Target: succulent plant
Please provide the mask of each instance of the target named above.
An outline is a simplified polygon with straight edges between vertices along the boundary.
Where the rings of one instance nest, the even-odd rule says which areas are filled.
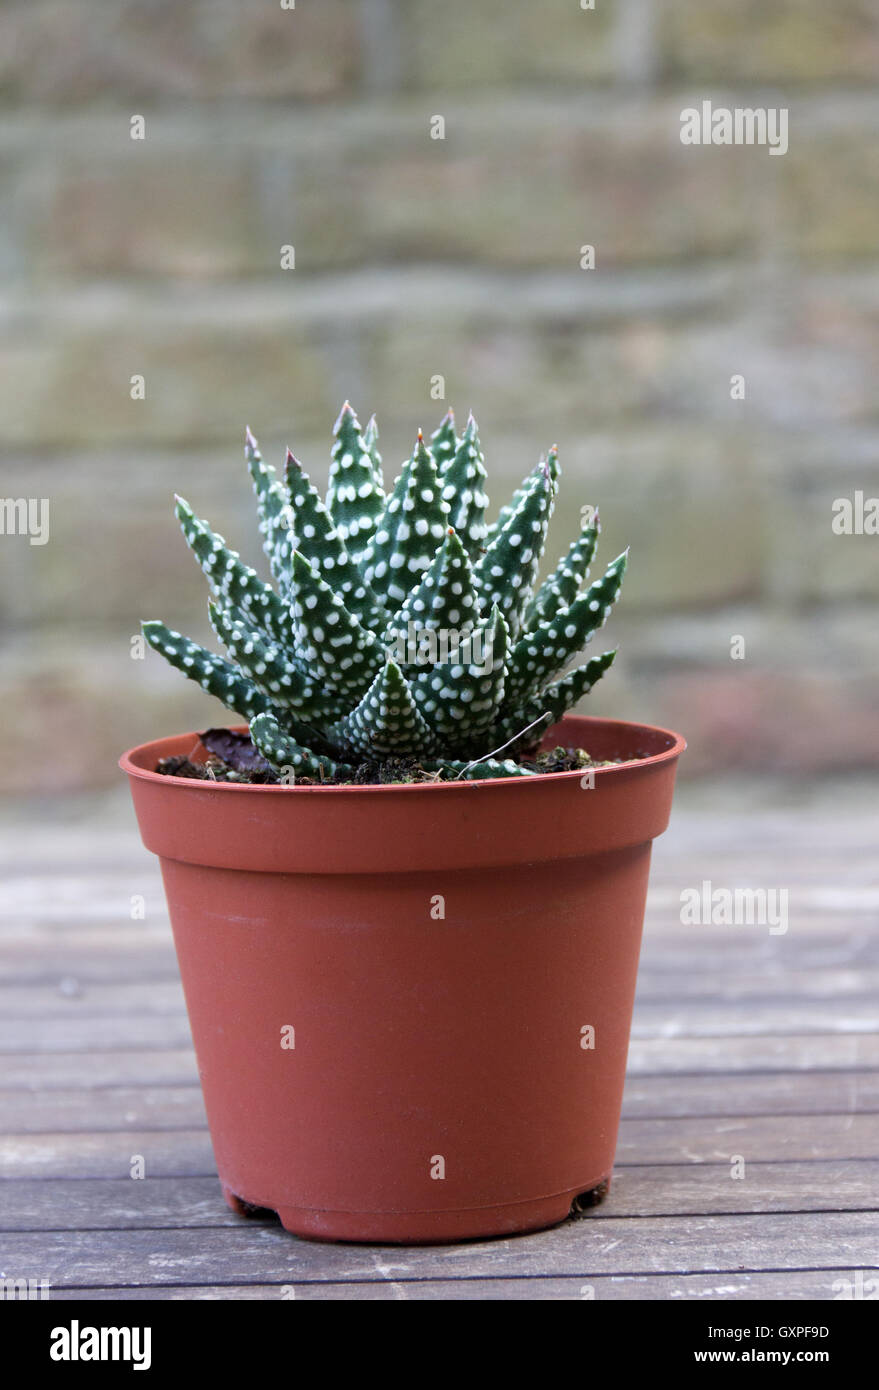
[[[538,775],[513,759],[511,752],[528,748],[593,686],[615,660],[613,649],[563,674],[611,613],[627,565],[624,551],[590,587],[584,587],[600,529],[591,513],[557,568],[538,587],[536,578],[559,481],[557,449],[542,458],[492,525],[487,525],[484,459],[473,415],[459,438],[451,410],[427,443],[419,430],[414,451],[386,496],[374,417],[364,430],[347,402],[335,426],[328,491],[324,502],[298,460],[288,451],[282,478],[263,459],[248,429],[244,451],[257,497],[260,530],[275,585],[268,584],[179,497],[175,505],[183,533],[211,585],[210,620],[229,657],[214,654],[156,620],[142,624],[146,638],[167,660],[248,721],[254,747],[287,779],[346,780],[361,763],[408,757],[438,776],[452,779]]]

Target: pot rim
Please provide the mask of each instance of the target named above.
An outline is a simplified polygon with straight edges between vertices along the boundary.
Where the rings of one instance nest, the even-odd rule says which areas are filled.
[[[480,788],[544,785],[550,780],[569,781],[582,778],[584,769],[542,774],[538,777],[508,777],[417,783],[301,785],[201,781],[157,772],[133,761],[139,755],[154,759],[162,755],[158,750],[176,740],[191,737],[197,745],[201,736],[195,731],[186,731],[133,746],[120,756],[118,766],[129,776],[143,780],[225,795],[273,794],[306,796],[355,795],[368,793],[401,794],[464,791]],[[551,735],[568,719],[576,719],[586,724],[599,725],[668,740],[668,746],[646,757],[629,759],[618,764],[588,769],[599,779],[630,772],[635,768],[655,767],[678,758],[687,748],[686,740],[674,731],[658,726],[632,721],[571,714],[549,727],[542,741],[552,746]],[[246,724],[228,725],[231,732],[246,733],[250,727]]]

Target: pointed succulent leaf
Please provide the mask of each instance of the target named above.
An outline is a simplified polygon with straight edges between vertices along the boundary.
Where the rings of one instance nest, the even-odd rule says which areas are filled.
[[[374,593],[364,581],[359,569],[349,554],[339,530],[335,525],[318,492],[300,463],[288,449],[286,462],[285,479],[290,499],[293,548],[304,556],[343,600],[346,606],[366,628],[379,631],[387,621],[387,614]]]
[[[273,577],[283,593],[288,573],[292,548],[289,532],[290,526],[289,497],[285,488],[278,479],[274,468],[263,460],[256,440],[248,427],[245,442],[245,456],[251,476],[257,499],[259,530],[263,538],[263,549],[269,561]]]
[[[563,677],[547,686],[538,698],[539,703],[551,713],[551,723],[558,722],[602,677],[614,662],[618,649],[612,649],[603,653],[571,671]]]
[[[576,597],[588,575],[590,565],[595,552],[600,528],[597,512],[593,520],[583,527],[580,535],[571,545],[566,554],[541,586],[526,610],[525,630],[530,631],[554,617],[561,609],[569,607]]]
[[[530,474],[528,478],[521,486],[515,489],[509,502],[502,506],[494,522],[487,524],[485,537],[483,543],[484,551],[492,544],[507,522],[521,504],[527,493],[529,484],[534,475]],[[541,464],[545,461],[541,457]]]
[[[489,501],[484,487],[487,479],[483,455],[474,418],[471,413],[463,436],[452,458],[441,473],[442,497],[449,507],[449,524],[457,530],[465,542],[471,560],[477,561],[487,536],[485,513]]]
[[[613,649],[600,655],[551,684],[540,694],[534,697],[517,710],[499,720],[492,730],[492,740],[515,747],[518,743],[529,746],[537,741],[548,728],[559,721],[601,678],[614,662],[617,651]]]
[[[270,708],[270,700],[238,667],[158,621],[150,620],[142,623],[142,631],[149,644],[174,666],[233,711],[248,719]]]
[[[544,547],[546,533],[554,502],[555,486],[548,466],[544,463],[535,470],[519,504],[482,555],[475,568],[475,579],[483,612],[496,602],[506,617],[513,640],[518,636],[523,612],[530,597]]]
[[[454,413],[450,408],[437,430],[432,434],[429,447],[439,475],[441,476],[454,457],[456,452],[458,442],[456,434]]]
[[[293,770],[294,775],[300,775],[319,780],[331,780],[335,777],[345,777],[353,775],[353,768],[349,765],[315,753],[307,747],[301,745],[296,738],[284,731],[272,713],[266,711],[250,721],[250,735],[255,747],[276,771]]]
[[[453,761],[442,760],[422,763],[423,771],[443,772],[445,781],[466,780],[477,780],[513,777],[526,777],[539,775],[531,769],[524,768],[511,759],[499,760],[488,758],[477,762]]]
[[[355,560],[359,560],[374,531],[385,504],[384,492],[376,482],[374,464],[356,415],[347,401],[334,427],[334,440],[326,505],[349,552]]]
[[[516,708],[538,692],[587,644],[607,620],[620,590],[627,563],[627,550],[611,563],[603,576],[573,602],[568,608],[560,610],[546,624],[522,637],[515,647],[509,662],[505,702],[508,707]]]
[[[468,745],[473,736],[493,725],[504,698],[505,664],[508,641],[508,627],[500,611],[495,605],[488,619],[483,620],[467,635],[451,658],[410,676],[415,701],[428,724],[436,731],[444,745],[458,742]]]
[[[529,474],[520,487],[515,490],[509,503],[502,506],[497,518],[488,526],[486,539],[483,543],[486,547],[491,544],[509,519],[518,508],[526,494],[537,470]],[[558,451],[557,446],[553,446],[545,459],[542,454],[537,468],[545,464],[549,471],[553,484],[557,486],[560,472],[558,461]]]
[[[330,720],[339,713],[341,701],[331,696],[324,685],[313,678],[306,667],[302,666],[289,651],[272,642],[267,642],[256,630],[249,626],[240,610],[224,610],[211,601],[209,605],[209,616],[215,633],[244,673],[267,695],[273,705],[294,712],[304,720],[317,719]]]
[[[401,755],[433,751],[434,740],[431,730],[418,711],[408,682],[395,662],[389,659],[354,710],[328,731],[331,740],[346,749],[366,758],[382,757],[390,754]]]
[[[364,442],[372,464],[374,482],[384,498],[383,462],[378,447],[379,434],[375,416],[373,413],[363,433]]]
[[[367,582],[391,610],[404,602],[412,585],[429,567],[437,549],[446,534],[448,507],[442,500],[435,465],[419,431],[412,457],[405,463],[361,563],[362,571]]]
[[[291,580],[292,613],[296,631],[298,657],[307,663],[316,680],[327,682],[333,692],[359,700],[384,662],[385,653],[375,633],[364,628],[344,604],[340,596],[326,583],[303,555],[294,551]]]
[[[261,580],[255,570],[244,564],[236,553],[228,549],[222,536],[213,532],[205,522],[195,517],[189,505],[183,498],[176,497],[176,511],[184,536],[208,579],[214,592],[226,605],[239,607],[254,625],[263,627],[270,636],[280,642],[292,643],[292,625],[287,607],[272,588]]]
[[[446,631],[448,641],[474,626],[479,617],[478,601],[468,556],[456,532],[450,528],[421,580],[411,592],[402,607],[388,625],[383,638],[385,645],[395,644],[395,657],[402,664],[416,664],[421,658],[408,649],[413,645],[417,649],[420,633]],[[435,638],[428,641],[429,650],[435,650]]]

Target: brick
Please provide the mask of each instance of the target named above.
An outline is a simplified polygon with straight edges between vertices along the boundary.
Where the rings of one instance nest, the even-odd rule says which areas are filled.
[[[598,4],[594,11],[582,11],[576,0],[545,0],[538,6],[523,0],[482,0],[477,6],[468,0],[447,0],[440,6],[432,0],[398,0],[398,9],[403,25],[406,83],[419,89],[480,89],[493,86],[554,81],[567,82],[611,79],[616,71],[613,7]]]
[[[172,276],[194,281],[255,275],[283,277],[362,261],[368,247],[359,231],[365,176],[344,177],[334,164],[330,183],[319,153],[299,159],[279,145],[277,131],[265,122],[256,123],[253,145],[231,133],[228,123],[206,119],[177,122],[149,118],[144,144],[128,139],[127,124],[104,120],[83,122],[81,146],[60,160],[20,174],[19,213],[21,251],[40,271],[78,276]],[[294,245],[297,270],[281,271],[281,247]]]
[[[227,445],[239,439],[246,422],[265,431],[287,428],[293,391],[299,416],[312,419],[315,429],[324,426],[337,402],[328,396],[326,374],[319,349],[306,341],[287,302],[275,295],[268,324],[261,318],[259,300],[217,313],[205,299],[193,315],[182,298],[168,295],[160,309],[150,292],[95,294],[73,297],[69,315],[56,308],[34,315],[27,338],[8,341],[0,354],[0,400],[10,422],[8,438],[19,446],[32,447],[38,439],[65,448],[85,444],[218,440]],[[146,399],[131,400],[131,375],[144,375]]]
[[[160,160],[141,155],[141,148],[133,142],[110,170],[102,161],[90,161],[78,171],[70,167],[60,178],[51,201],[46,227],[51,229],[42,262],[49,271],[99,276],[172,274],[193,280],[245,274],[279,265],[279,247],[265,244],[252,175],[246,165],[205,153],[205,158],[197,160],[165,152]]]
[[[628,545],[631,554],[620,612],[701,609],[722,601],[756,596],[761,590],[764,547],[762,482],[735,435],[726,437],[696,429],[669,428],[649,434],[641,430],[615,431],[612,436],[587,436],[562,450],[562,483],[554,529],[570,538],[576,533],[580,506],[597,505],[602,519],[601,547],[593,574]]]
[[[212,640],[206,613],[208,585],[181,535],[174,513],[174,493],[179,493],[253,565],[268,577],[257,528],[255,503],[243,459],[243,430],[223,448],[210,453],[161,454],[157,452],[65,454],[52,460],[10,459],[4,463],[4,486],[10,496],[37,496],[50,498],[50,541],[43,547],[30,547],[25,537],[0,537],[0,617],[7,628],[18,631],[78,623],[94,627],[112,625],[130,635],[138,632],[140,619],[160,617],[203,641]],[[297,453],[305,462],[316,462],[315,477],[323,489],[327,479],[328,439],[313,443],[298,437]],[[277,462],[283,457],[280,445],[265,434],[260,438],[266,459]]]
[[[867,497],[879,497],[879,434],[874,427],[839,431],[822,430],[785,439],[766,463],[767,485],[776,502],[768,520],[772,539],[768,547],[765,577],[767,598],[802,605],[837,604],[846,601],[879,599],[879,537],[868,535],[837,535],[832,529],[835,499],[852,498],[858,489]],[[832,624],[822,624],[822,660],[831,659],[837,618]]]
[[[774,0],[770,6],[759,0],[728,0],[724,3],[705,4],[703,0],[666,0],[658,9],[658,40],[665,76],[674,80],[757,83],[762,82],[786,82],[873,81],[879,59],[879,15],[870,0],[838,0],[830,6],[823,0]]]
[[[875,111],[865,127],[852,121],[844,130],[807,132],[804,139],[793,138],[787,155],[772,162],[782,165],[779,176],[784,198],[784,236],[786,248],[805,257],[841,261],[845,258],[874,258],[876,249],[876,227],[879,220],[879,159],[876,152]]]
[[[184,6],[169,0],[14,0],[0,7],[0,94],[5,100],[59,106],[114,99],[135,112],[140,104],[170,98],[194,99],[242,97],[305,99],[321,99],[340,93],[356,83],[360,66],[359,7],[336,0],[321,0],[320,4],[301,3],[291,12],[265,0],[189,0]]]
[[[519,414],[524,394],[556,429],[578,417],[586,427],[637,421],[657,414],[664,420],[713,420],[727,430],[756,427],[803,429],[870,421],[876,406],[870,378],[874,352],[867,337],[868,321],[860,319],[860,334],[833,351],[817,324],[803,323],[801,333],[777,322],[774,314],[744,307],[739,314],[722,307],[716,322],[679,320],[672,314],[591,324],[572,310],[563,316],[533,307],[529,319],[512,330],[500,312],[472,313],[460,324],[438,318],[429,325],[415,322],[373,330],[368,358],[373,399],[415,402],[424,397],[431,375],[444,374],[448,399],[459,400],[478,384],[480,408],[501,417]],[[737,373],[745,376],[746,400],[731,400],[730,381]]]
[[[679,121],[676,110],[656,110],[654,124],[627,125],[623,112],[615,126],[552,110],[509,112],[489,121],[450,107],[446,114],[448,136],[431,150],[412,149],[408,156],[379,162],[373,172],[366,221],[367,235],[397,256],[462,257],[497,266],[579,265],[581,244],[594,245],[599,266],[724,254],[749,241],[754,231],[738,199],[731,197],[729,169],[671,142]],[[742,151],[733,151],[733,164],[740,163]]]

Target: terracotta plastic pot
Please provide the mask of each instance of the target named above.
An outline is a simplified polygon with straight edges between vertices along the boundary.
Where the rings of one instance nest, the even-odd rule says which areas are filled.
[[[627,765],[534,778],[431,785],[299,787],[207,783],[155,774],[159,757],[203,752],[194,733],[145,744],[123,755],[143,840],[161,864],[220,1180],[230,1206],[273,1208],[287,1229],[310,1238],[384,1242],[434,1242],[535,1230],[562,1221],[580,1194],[603,1192],[612,1176],[652,841],[668,824],[681,738],[661,728],[570,716],[543,741],[586,747],[594,757],[642,758]]]

